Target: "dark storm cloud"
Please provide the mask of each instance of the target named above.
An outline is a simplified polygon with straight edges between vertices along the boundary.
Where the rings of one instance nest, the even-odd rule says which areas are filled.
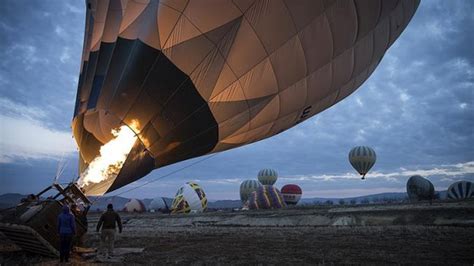
[[[280,175],[278,186],[288,183],[299,183],[305,192],[304,196],[349,196],[391,191],[404,191],[407,178],[414,173],[428,176],[438,189],[444,189],[452,182],[463,179],[474,180],[474,53],[472,47],[474,40],[474,1],[422,1],[418,10],[408,27],[389,50],[375,72],[357,91],[335,106],[287,131],[268,139],[213,156],[191,167],[130,192],[124,196],[151,197],[158,195],[172,196],[180,184],[190,180],[200,181],[211,199],[226,198],[237,198],[241,180],[254,178],[260,168],[276,168]],[[62,140],[69,134],[80,62],[84,22],[84,7],[82,1],[1,1],[0,29],[1,33],[0,111],[8,118],[35,121],[37,126],[60,131]],[[8,163],[0,164],[1,182],[8,182],[9,178],[19,178],[8,186],[0,188],[0,193],[19,190],[22,184],[30,180],[37,186],[49,184],[50,176],[54,176],[56,164],[52,159],[41,161],[40,157],[55,158],[65,151],[57,149],[45,154],[36,148],[36,156],[18,155],[25,159],[12,163],[12,157],[8,157]],[[347,161],[347,153],[354,145],[370,145],[376,150],[378,159],[367,180],[363,183]],[[202,160],[198,158],[156,170],[146,177],[112,194],[116,194],[139,186]],[[70,166],[62,179],[66,180],[75,175],[77,157],[70,152]]]

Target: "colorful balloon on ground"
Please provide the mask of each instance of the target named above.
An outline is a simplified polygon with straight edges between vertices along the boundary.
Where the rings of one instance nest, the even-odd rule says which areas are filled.
[[[202,212],[207,209],[207,200],[206,195],[202,188],[196,183],[192,182],[187,182],[186,184],[179,188],[174,199],[172,203],[172,208],[171,206],[172,213],[179,213]]]
[[[263,185],[253,192],[252,193],[249,199],[249,209],[276,209],[281,208],[286,206],[282,195],[279,190],[275,187],[270,185]]]
[[[146,210],[146,208],[142,201],[137,199],[130,199],[125,205],[123,211],[130,212],[145,212]]]
[[[242,182],[240,186],[240,198],[243,204],[244,203],[249,199],[251,193],[257,190],[257,188],[261,186],[260,182],[256,180],[246,180]]]
[[[474,197],[474,190],[473,183],[469,181],[459,181],[450,185],[447,191],[447,195],[449,199],[458,200],[466,199]]]
[[[351,164],[362,177],[362,179],[365,179],[365,176],[375,163],[376,161],[376,155],[375,151],[371,148],[367,146],[357,146],[352,149],[349,153],[349,160]]]
[[[286,204],[289,205],[296,205],[299,201],[301,198],[302,194],[302,190],[298,185],[292,184],[286,184],[288,185],[284,185],[281,189],[281,193]]]
[[[321,112],[347,97],[364,83],[374,71],[389,48],[407,26],[419,4],[418,0],[391,1],[373,0],[302,1],[284,0],[260,1],[255,0],[215,1],[192,0],[186,1],[142,1],[112,0],[108,1],[86,0],[87,7],[81,69],[72,125],[75,140],[79,148],[79,169],[81,174],[100,153],[101,147],[115,138],[111,131],[126,125],[137,137],[123,163],[110,178],[90,183],[83,188],[87,195],[101,195],[126,185],[146,175],[155,169],[191,158],[234,148],[267,138],[286,130]]]
[[[277,172],[275,170],[271,169],[263,169],[261,170],[260,170],[257,177],[259,181],[262,185],[274,185],[277,180],[278,176]]]
[[[406,185],[407,192],[408,196],[411,201],[430,200],[434,199],[435,192],[433,184],[427,179],[422,177],[419,175],[414,175],[409,178]]]

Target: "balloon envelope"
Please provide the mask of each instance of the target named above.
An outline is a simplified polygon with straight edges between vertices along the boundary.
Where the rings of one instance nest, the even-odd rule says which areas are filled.
[[[202,212],[207,209],[207,200],[206,195],[202,188],[196,183],[192,182],[188,182],[179,188],[173,201],[171,209],[172,209],[172,213],[179,213]]]
[[[240,186],[240,198],[242,202],[243,203],[247,202],[248,199],[251,193],[257,190],[261,185],[259,181],[255,180],[246,180],[242,182]]]
[[[283,197],[286,204],[289,205],[296,205],[299,201],[301,198],[302,194],[302,190],[298,185],[292,184],[286,184],[288,185],[284,185],[281,189],[281,193]]]
[[[151,201],[148,209],[150,210],[157,211],[168,211],[168,207],[166,201],[165,203],[165,199],[161,197],[156,197],[158,198],[155,198]]]
[[[278,176],[278,174],[275,170],[271,169],[264,169],[260,170],[257,176],[257,177],[259,181],[262,185],[274,185],[277,180]]]
[[[364,179],[367,173],[372,167],[375,164],[376,160],[376,155],[375,151],[371,148],[367,146],[358,146],[356,147],[352,148],[348,155],[350,163],[359,174],[362,175],[362,179]]]
[[[79,147],[79,171],[83,172],[99,153],[100,147],[114,138],[110,131],[124,125],[129,126],[138,137],[119,173],[110,180],[103,181],[93,189],[95,196],[115,190],[144,176],[154,169],[191,158],[237,147],[273,136],[328,108],[351,94],[373,73],[386,51],[402,33],[417,9],[420,1],[363,1],[295,1],[283,0],[261,1],[210,1],[194,0],[173,2],[112,0],[108,1],[87,0],[87,7],[82,62],[72,125],[74,137]]]
[[[435,192],[433,184],[427,179],[422,177],[418,175],[414,175],[408,179],[406,187],[407,189],[407,193],[409,197],[410,200],[432,200],[434,197]]]
[[[145,206],[141,200],[135,199],[130,199],[125,205],[123,210],[127,212],[145,212],[146,210]]]
[[[448,197],[450,199],[459,200],[466,199],[474,197],[474,190],[473,183],[469,181],[459,181],[450,185],[447,191]]]
[[[285,201],[284,203],[283,197],[279,190],[275,187],[270,185],[265,185],[260,187],[255,191],[251,195],[249,199],[249,209],[276,209],[281,208],[286,206]]]

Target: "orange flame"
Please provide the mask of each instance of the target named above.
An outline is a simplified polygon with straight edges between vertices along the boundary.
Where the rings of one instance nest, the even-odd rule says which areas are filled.
[[[130,126],[123,125],[118,129],[113,129],[111,133],[114,135],[114,138],[105,144],[100,149],[100,155],[91,162],[88,167],[79,177],[78,184],[81,188],[92,184],[103,183],[101,182],[112,180],[116,178],[120,171],[137,138],[135,132],[138,127],[138,122],[134,120]],[[109,188],[107,187],[101,190],[104,192]]]

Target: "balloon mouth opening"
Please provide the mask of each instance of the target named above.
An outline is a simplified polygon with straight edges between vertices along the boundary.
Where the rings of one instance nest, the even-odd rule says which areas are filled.
[[[138,138],[137,134],[139,126],[138,121],[134,120],[129,125],[125,124],[122,125],[118,128],[112,129],[111,132],[114,137],[109,141],[100,147],[100,153],[88,166],[81,174],[77,183],[86,195],[102,196],[108,190],[113,183],[120,172],[128,156],[135,144]]]

